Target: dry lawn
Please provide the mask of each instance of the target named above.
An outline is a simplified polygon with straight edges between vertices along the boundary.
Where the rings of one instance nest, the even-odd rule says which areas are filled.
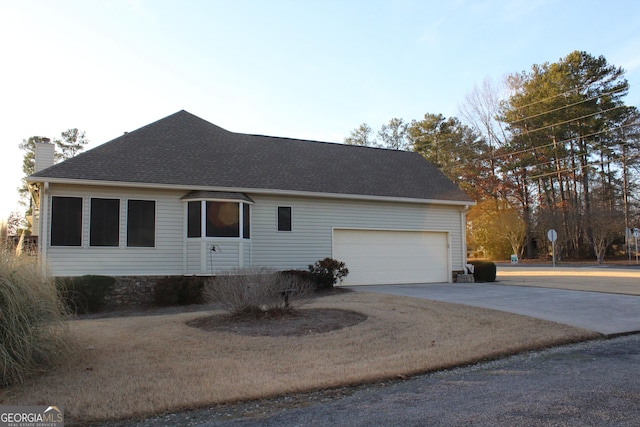
[[[581,291],[599,292],[630,295],[640,295],[640,270],[631,271],[610,269],[603,269],[599,271],[587,270],[573,268],[565,269],[560,268],[544,270],[532,268],[528,271],[523,269],[513,270],[506,268],[498,270],[497,280],[503,285],[541,287]]]
[[[63,365],[41,377],[34,378],[25,385],[0,392],[0,405],[63,405],[68,425],[108,419],[121,419],[216,404],[372,381],[445,368],[517,352],[598,337],[596,333],[550,322],[506,313],[445,303],[394,296],[358,292],[331,296],[314,301],[304,308],[332,308],[356,311],[366,315],[366,320],[354,326],[329,332],[295,336],[249,336],[226,332],[208,331],[185,325],[188,321],[207,316],[213,312],[196,312],[167,315],[70,321],[70,326],[77,348],[74,356]]]

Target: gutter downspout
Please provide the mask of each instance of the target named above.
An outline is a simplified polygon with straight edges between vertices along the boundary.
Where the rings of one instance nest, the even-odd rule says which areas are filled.
[[[40,261],[42,270],[46,275],[47,265],[47,249],[49,232],[48,234],[49,214],[48,204],[49,199],[48,195],[49,189],[49,182],[45,181],[42,185],[42,190],[40,196],[39,228],[38,246],[40,255]]]
[[[461,258],[462,263],[463,271],[467,263],[467,251],[466,228],[467,225],[466,220],[466,214],[469,209],[469,205],[465,205],[461,211],[461,215],[462,245],[462,260]]]

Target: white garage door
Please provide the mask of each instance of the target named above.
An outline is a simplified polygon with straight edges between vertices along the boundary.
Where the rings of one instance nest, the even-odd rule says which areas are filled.
[[[350,271],[343,284],[385,284],[449,282],[449,260],[448,235],[444,232],[390,231],[343,229],[335,229],[333,239],[333,258],[344,262]]]

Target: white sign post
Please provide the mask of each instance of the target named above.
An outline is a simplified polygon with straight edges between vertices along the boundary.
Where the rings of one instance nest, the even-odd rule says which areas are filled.
[[[553,265],[554,269],[556,264],[555,259],[555,242],[557,239],[557,233],[555,229],[549,229],[547,233],[548,240],[552,242],[552,255]]]
[[[625,231],[625,237],[627,250],[628,258],[628,264],[631,265],[631,240],[633,233],[633,229],[631,228],[626,228]]]
[[[638,264],[638,239],[640,232],[640,231],[638,228],[634,228],[633,231],[635,239],[635,243],[636,261],[637,266]]]

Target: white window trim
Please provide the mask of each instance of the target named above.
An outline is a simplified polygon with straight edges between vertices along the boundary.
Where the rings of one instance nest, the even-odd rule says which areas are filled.
[[[49,199],[48,225],[47,223],[49,229],[46,235],[47,241],[47,247],[52,248],[82,248],[86,247],[85,244],[85,221],[84,223],[86,209],[85,204],[85,197],[75,195],[57,194],[55,195],[49,195]],[[81,217],[80,224],[81,228],[80,233],[81,238],[80,241],[80,246],[52,245],[53,219],[53,198],[76,198],[81,200]]]
[[[289,233],[293,232],[293,207],[291,206],[277,206],[276,209],[276,231],[280,233]],[[288,208],[290,213],[290,229],[288,230],[281,230],[280,227],[280,216],[279,214],[280,208]]]
[[[123,201],[125,202],[123,220],[123,238],[122,240],[124,248],[136,250],[153,249],[157,248],[158,239],[158,216],[157,218],[158,210],[158,200],[156,199],[132,198],[128,198]],[[154,246],[129,246],[127,242],[128,242],[128,223],[129,201],[137,201],[154,202]]]
[[[249,241],[252,239],[252,224],[251,220],[252,212],[251,205],[254,204],[247,201],[232,199],[217,199],[200,198],[196,199],[184,200],[185,206],[184,237],[185,241],[200,239],[218,239],[234,241],[240,239],[240,240]],[[239,235],[234,237],[222,236],[206,236],[206,202],[234,203],[238,205],[239,225]],[[189,222],[188,213],[188,204],[191,202],[200,202],[201,209],[200,212],[200,222],[201,232],[199,237],[188,237],[188,226]],[[243,205],[249,205],[249,238],[247,239],[243,238],[244,222]]]

